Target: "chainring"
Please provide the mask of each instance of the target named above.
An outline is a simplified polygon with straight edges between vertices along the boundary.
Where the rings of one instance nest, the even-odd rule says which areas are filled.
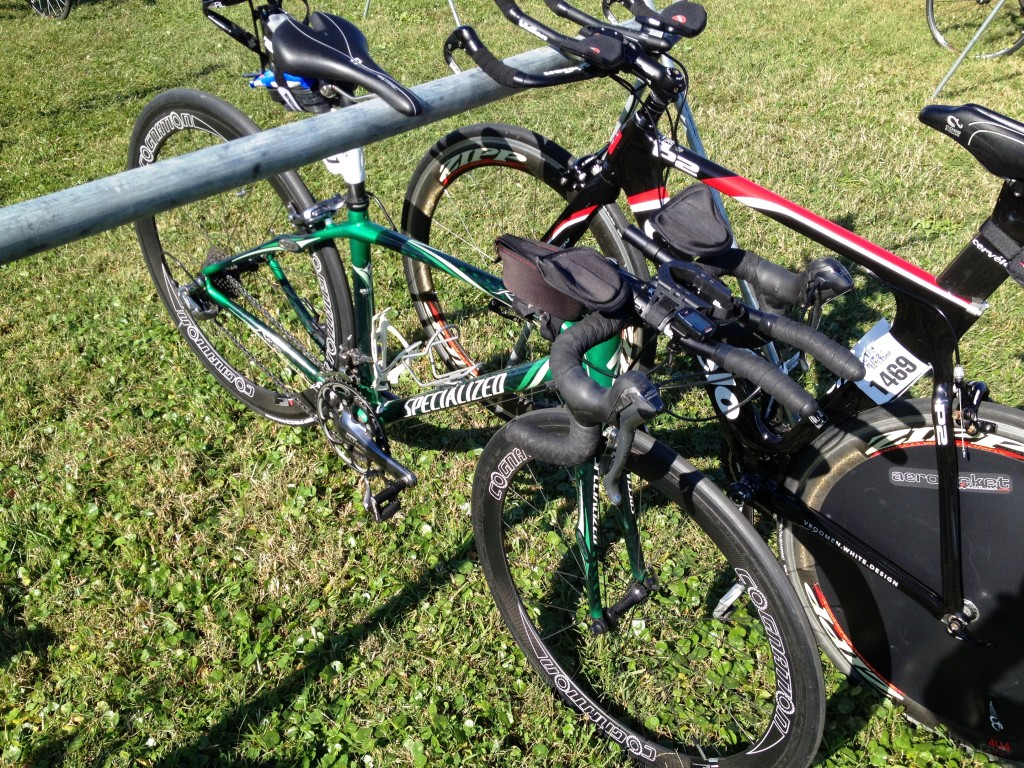
[[[356,428],[364,431],[362,437],[369,440],[383,452],[390,453],[388,442],[384,427],[372,405],[353,387],[344,381],[329,380],[319,390],[317,396],[317,415],[328,441],[335,452],[346,464],[360,474],[365,476],[373,473],[372,460],[351,430],[342,426],[342,414],[347,413],[354,417]]]

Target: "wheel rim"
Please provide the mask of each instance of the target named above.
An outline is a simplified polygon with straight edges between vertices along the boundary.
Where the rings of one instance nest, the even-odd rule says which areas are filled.
[[[245,324],[225,310],[219,310],[194,287],[204,266],[224,261],[227,256],[253,247],[291,229],[286,209],[272,183],[262,181],[168,211],[154,218],[162,258],[156,267],[174,321],[205,363],[243,400],[260,399],[263,406],[296,411],[298,419],[309,420],[313,415],[312,405],[296,395],[309,390],[309,381],[297,365],[287,361],[256,337]],[[318,254],[279,254],[278,260],[297,296],[315,321],[317,336],[308,333],[264,262],[229,270],[212,281],[214,286],[321,367],[328,367],[327,350],[337,350],[331,323],[323,321],[329,309],[325,309],[317,273]],[[223,142],[214,128],[202,129],[172,131],[156,147],[157,159],[164,159]]]
[[[932,0],[929,4],[929,23],[933,36],[939,44],[957,53],[962,52],[972,40],[981,26],[996,7],[996,3],[991,0]],[[1024,43],[1024,9],[1016,0],[1007,0],[971,49],[970,55],[979,58],[989,58],[1010,53]]]
[[[575,698],[566,680],[576,680],[616,717],[651,740],[685,753],[723,756],[746,751],[771,729],[777,690],[769,638],[747,596],[740,597],[733,615],[725,622],[710,616],[713,608],[735,582],[735,574],[689,516],[675,506],[660,504],[649,490],[641,517],[647,562],[660,584],[656,596],[624,617],[618,630],[595,637],[590,632],[582,566],[576,544],[575,482],[565,471],[530,464],[510,480],[502,525],[511,578],[517,590],[526,631],[542,655],[541,666],[564,698]],[[602,513],[602,583],[606,606],[620,598],[631,578],[623,539],[612,534],[612,509]],[[716,565],[709,562],[709,550],[719,557]]]

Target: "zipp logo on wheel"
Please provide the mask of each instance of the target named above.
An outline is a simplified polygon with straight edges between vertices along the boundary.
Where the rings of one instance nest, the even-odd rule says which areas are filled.
[[[525,165],[527,157],[510,149],[499,149],[487,147],[482,147],[464,151],[441,165],[439,180],[441,184],[446,185],[461,173],[479,164]]]

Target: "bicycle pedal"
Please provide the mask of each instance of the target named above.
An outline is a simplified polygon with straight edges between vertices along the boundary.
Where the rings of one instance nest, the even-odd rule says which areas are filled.
[[[395,516],[401,509],[401,502],[397,495],[407,486],[400,480],[391,483],[375,495],[371,490],[369,476],[365,481],[363,499],[364,508],[372,514],[376,522],[384,522]]]
[[[739,599],[746,590],[745,586],[742,583],[738,582],[733,585],[719,601],[712,613],[713,617],[718,620],[723,621],[727,620],[737,608],[736,604]]]

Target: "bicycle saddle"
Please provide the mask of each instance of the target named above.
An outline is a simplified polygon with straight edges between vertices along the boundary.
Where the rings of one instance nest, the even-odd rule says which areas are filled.
[[[310,14],[308,26],[288,16],[273,28],[271,47],[276,72],[334,84],[350,96],[358,86],[379,96],[394,109],[410,117],[423,113],[423,105],[418,97],[402,85],[372,60],[369,54],[366,37],[355,25],[340,16],[319,12]]]
[[[967,150],[991,173],[999,177],[1024,181],[1024,125],[975,103],[957,107],[936,105],[925,106],[918,118],[925,124],[948,135]]]

